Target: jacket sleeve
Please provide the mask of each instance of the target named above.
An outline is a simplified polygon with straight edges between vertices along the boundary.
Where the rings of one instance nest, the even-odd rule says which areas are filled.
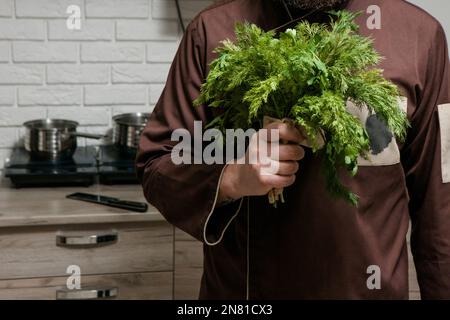
[[[194,107],[192,101],[199,96],[201,84],[205,76],[206,63],[205,50],[206,44],[201,20],[198,16],[188,26],[179,46],[175,57],[172,63],[164,89],[141,136],[136,163],[137,174],[142,184],[144,193],[147,200],[158,209],[169,222],[198,239],[210,245],[217,244],[221,239],[225,231],[239,210],[242,200],[216,208],[219,184],[225,164],[176,164],[172,161],[171,152],[173,148],[179,141],[172,141],[171,137],[174,130],[179,129],[186,129],[194,140],[194,121],[202,121],[203,126],[209,118],[206,107]]]
[[[412,222],[411,245],[417,272],[422,299],[450,299],[450,103],[450,70],[448,52],[444,30],[439,26],[427,55],[423,60],[427,65],[425,78],[422,91],[419,95],[416,108],[411,117],[411,128],[406,146],[402,152],[402,160],[405,171],[410,200],[409,207]]]

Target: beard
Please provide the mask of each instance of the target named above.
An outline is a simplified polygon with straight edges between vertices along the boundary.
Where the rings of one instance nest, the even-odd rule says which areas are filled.
[[[338,5],[342,4],[345,0],[284,0],[285,3],[289,6],[294,8],[311,10],[320,10],[331,9]],[[275,0],[278,2],[282,2],[283,0]]]

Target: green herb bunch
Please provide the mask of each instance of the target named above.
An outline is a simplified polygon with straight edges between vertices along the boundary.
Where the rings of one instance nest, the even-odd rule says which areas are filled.
[[[236,41],[224,40],[216,50],[218,57],[210,65],[210,71],[205,82],[201,88],[201,94],[194,102],[194,106],[205,105],[222,109],[221,114],[214,118],[207,126],[218,128],[223,132],[227,129],[261,128],[263,116],[268,116],[280,119],[288,118],[304,128],[310,141],[315,142],[317,134],[324,134],[325,144],[322,148],[313,143],[312,152],[323,154],[323,165],[328,189],[332,194],[343,198],[356,206],[358,197],[340,183],[338,176],[338,167],[345,167],[353,177],[357,172],[358,155],[366,158],[370,148],[369,137],[364,127],[358,119],[347,111],[346,103],[349,99],[359,107],[366,105],[370,112],[375,113],[400,140],[404,140],[408,123],[405,113],[398,106],[399,91],[394,84],[382,77],[382,70],[375,68],[381,58],[374,48],[372,39],[359,35],[357,25],[354,21],[358,14],[342,11],[330,13],[330,24],[324,24],[301,22],[294,28],[278,34],[272,31],[266,32],[253,24],[245,23],[237,23],[235,27]]]

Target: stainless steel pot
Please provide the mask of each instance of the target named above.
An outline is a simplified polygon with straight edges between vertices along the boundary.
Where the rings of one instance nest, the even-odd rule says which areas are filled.
[[[80,133],[76,132],[76,129],[79,124],[74,121],[58,119],[40,119],[23,123],[26,129],[24,143],[25,148],[30,154],[31,158],[38,160],[49,160],[53,161],[67,159],[72,157],[77,147],[77,137],[83,137],[93,139],[100,139],[104,137],[103,135],[99,135],[86,133]]]
[[[150,115],[149,113],[127,113],[125,114],[121,114],[113,117],[114,124],[113,129],[113,142],[122,152],[129,153],[135,153],[138,147],[139,143],[140,136],[147,122]]]

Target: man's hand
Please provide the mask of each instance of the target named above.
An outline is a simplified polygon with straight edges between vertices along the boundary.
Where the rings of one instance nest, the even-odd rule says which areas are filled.
[[[241,164],[234,162],[227,165],[224,170],[219,190],[219,203],[228,199],[238,199],[244,196],[259,196],[267,194],[270,190],[287,187],[293,184],[295,180],[295,175],[299,168],[299,160],[303,159],[304,155],[304,149],[298,144],[304,139],[299,130],[289,123],[276,122],[271,124],[264,128],[268,130],[268,137],[260,136],[260,131],[252,137],[249,146],[245,155],[245,164]],[[269,174],[263,169],[269,166],[266,161],[261,161],[261,159],[267,156],[267,150],[271,150],[271,143],[277,143],[279,148],[278,159],[270,154],[268,161],[271,162],[273,167],[277,168],[276,172]],[[279,134],[279,141],[274,141],[271,134],[272,130],[278,130]],[[267,144],[266,148],[258,148],[258,141],[262,142]],[[256,163],[250,163],[250,157],[254,157]],[[283,140],[283,144],[279,142]]]

